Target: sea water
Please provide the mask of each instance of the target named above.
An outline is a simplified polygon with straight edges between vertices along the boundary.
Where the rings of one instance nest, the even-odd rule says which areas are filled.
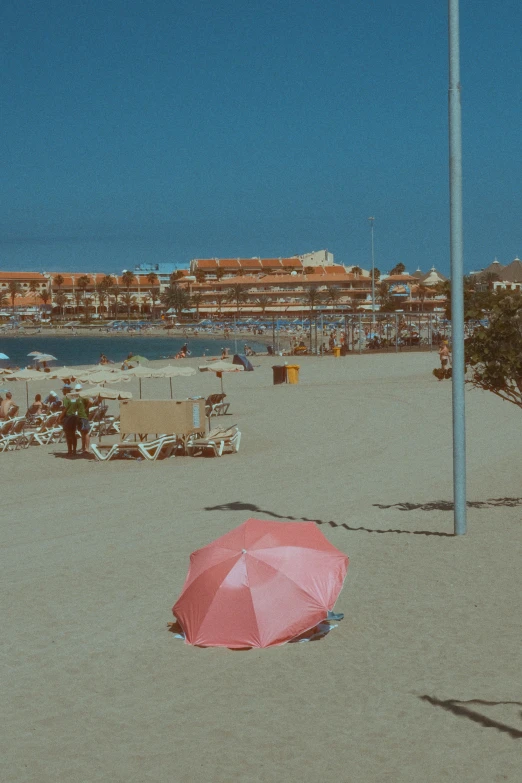
[[[192,357],[220,356],[223,348],[228,348],[231,356],[236,352],[242,354],[246,343],[256,352],[266,352],[266,345],[255,341],[250,334],[241,334],[236,340],[232,339],[225,340],[221,338],[170,336],[148,336],[130,335],[122,336],[100,334],[85,336],[47,336],[43,333],[26,336],[20,336],[3,338],[0,334],[0,350],[10,358],[1,362],[2,366],[13,366],[24,367],[33,363],[33,358],[27,355],[31,352],[38,351],[54,355],[57,360],[52,366],[68,366],[89,365],[98,363],[102,352],[110,360],[118,364],[131,353],[145,357],[150,360],[173,358],[186,342]]]

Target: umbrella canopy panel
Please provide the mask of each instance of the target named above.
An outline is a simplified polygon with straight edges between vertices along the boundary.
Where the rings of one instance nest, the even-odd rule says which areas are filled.
[[[187,643],[204,646],[223,646],[232,648],[265,647],[282,644],[318,624],[333,607],[342,587],[348,565],[348,557],[333,546],[313,523],[278,522],[250,519],[234,530],[192,554],[189,571],[180,597],[172,610],[183,628]]]
[[[126,399],[132,399],[132,393],[125,391],[108,388],[101,386],[94,386],[82,390],[82,395],[88,397],[97,397],[103,399],[121,400]]]

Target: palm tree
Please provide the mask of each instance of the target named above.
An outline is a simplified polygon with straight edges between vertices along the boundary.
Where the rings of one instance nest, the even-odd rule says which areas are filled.
[[[393,310],[393,301],[392,297],[390,293],[390,289],[389,284],[385,281],[381,281],[375,291],[377,304],[379,303],[381,312],[389,312]]]
[[[234,284],[231,289],[230,288],[226,294],[227,301],[235,302],[237,314],[241,313],[240,312],[240,307],[241,303],[245,302],[247,297],[246,296],[243,284]]]
[[[7,294],[4,291],[0,291],[0,308],[7,306],[8,302],[8,298]]]
[[[178,318],[180,317],[183,311],[189,307],[190,303],[190,298],[187,292],[179,286],[174,284],[167,287],[160,298],[167,310],[173,308]]]
[[[335,286],[331,286],[326,288],[326,301],[334,307],[337,303],[340,297],[339,291]]]
[[[45,289],[40,292],[39,297],[41,300],[44,307],[44,309],[51,299],[51,293],[46,289]]]
[[[312,351],[312,323],[314,319],[315,310],[322,298],[322,294],[321,293],[316,286],[311,286],[308,290],[306,294],[306,301],[308,305],[310,314],[310,351]]]
[[[85,317],[86,323],[90,318],[90,314],[89,309],[92,305],[94,300],[93,296],[84,296],[84,300],[83,300],[85,311]]]
[[[127,270],[122,273],[121,279],[122,283],[126,290],[126,295],[124,298],[124,303],[127,304],[127,310],[128,320],[130,320],[130,306],[129,302],[131,301],[130,293],[130,289],[133,284],[136,280],[136,277],[132,271]]]
[[[127,309],[128,322],[130,320],[130,316],[131,306],[136,303],[136,297],[134,296],[127,290],[122,296],[123,302]]]
[[[77,282],[77,286],[81,293],[81,300],[83,301],[85,320],[87,320],[87,314],[85,304],[85,297],[86,291],[91,282],[89,277],[87,275],[83,275],[78,278]]]
[[[420,302],[421,306],[421,313],[423,310],[424,302],[427,297],[431,292],[431,289],[421,282],[417,287],[417,296]]]
[[[268,303],[267,299],[265,298],[259,297],[261,298],[256,299],[254,304],[259,307],[260,307],[262,312],[261,312],[263,319],[265,314]]]
[[[12,309],[14,316],[15,308],[15,299],[18,297],[23,297],[24,293],[23,289],[21,285],[18,281],[10,281],[8,284],[8,292],[11,299]]]
[[[169,281],[171,286],[182,278],[184,277],[183,273],[181,270],[177,270],[170,275],[170,281]]]
[[[149,295],[152,303],[151,312],[151,317],[154,321],[155,309],[155,303],[159,300],[160,292],[159,284],[159,280],[158,276],[154,273],[149,273],[147,276],[147,280],[151,288],[149,291]]]
[[[224,276],[225,272],[223,271],[225,270],[220,267],[219,266],[216,270],[216,278],[217,280],[221,280]]]
[[[112,275],[105,275],[100,282],[99,287],[105,289],[103,290],[107,291],[110,289],[115,285],[115,281]]]
[[[216,302],[217,306],[217,310],[218,314],[220,314],[223,301],[225,301],[226,298],[223,292],[219,292],[215,294],[214,298]]]
[[[35,297],[39,290],[39,286],[37,282],[33,280],[33,281],[30,282],[28,291]]]
[[[100,313],[104,310],[104,305],[107,299],[108,295],[107,289],[103,286],[101,281],[95,288],[95,294],[98,300],[99,309]]]
[[[108,293],[114,297],[114,315],[116,319],[118,316],[118,299],[121,293],[121,290],[118,284],[114,283],[109,289]]]
[[[55,303],[60,309],[62,320],[64,315],[64,307],[68,300],[66,294],[62,291],[59,290],[57,294],[55,295],[54,299]]]
[[[53,278],[53,285],[55,285],[58,287],[58,291],[60,291],[62,286],[66,280],[64,278],[60,273]]]
[[[151,309],[151,317],[154,321],[155,314],[155,310],[156,302],[160,301],[160,287],[155,287],[150,289],[149,293],[152,304]]]
[[[197,292],[193,295],[191,300],[196,309],[196,320],[199,320],[199,311],[200,307],[204,300],[204,299],[203,295],[199,292]]]
[[[393,267],[389,274],[392,275],[401,275],[404,273],[405,269],[405,265],[401,262],[398,263],[398,264]]]
[[[356,276],[360,275],[362,272],[362,268],[358,266],[354,266],[351,271],[353,275],[354,274]]]
[[[74,289],[73,294],[75,302],[75,314],[77,318],[79,314],[79,309],[82,302],[83,292],[79,289]]]

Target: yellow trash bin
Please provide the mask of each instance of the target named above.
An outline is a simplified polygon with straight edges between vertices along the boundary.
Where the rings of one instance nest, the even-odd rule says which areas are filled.
[[[335,358],[339,358],[341,354],[341,348],[340,346],[337,346],[333,347],[333,354]]]
[[[290,384],[299,384],[299,373],[300,365],[286,365],[287,375],[287,382]]]

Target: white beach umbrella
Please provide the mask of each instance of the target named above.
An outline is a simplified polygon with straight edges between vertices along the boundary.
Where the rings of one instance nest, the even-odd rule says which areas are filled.
[[[89,397],[98,397],[102,399],[110,399],[115,400],[132,399],[133,393],[121,390],[112,389],[97,385],[92,387],[86,388],[82,390],[82,395]]]
[[[40,353],[39,354],[35,356],[34,354],[27,354],[29,355],[33,355],[35,359],[35,361],[40,362],[42,362],[57,361],[56,357],[50,354]]]
[[[115,383],[122,381],[129,381],[129,375],[120,371],[114,372],[107,372],[103,370],[96,371],[79,373],[78,377],[83,381],[91,382],[96,384]]]
[[[137,367],[130,368],[124,371],[124,374],[129,377],[134,377],[138,378],[139,382],[139,395],[141,400],[142,394],[142,385],[141,387],[142,377],[150,378],[154,376],[154,369],[140,365],[135,366]]]
[[[0,360],[7,360],[10,358],[4,353],[0,353]]]
[[[221,379],[221,390],[224,394],[223,385],[223,373],[244,371],[243,365],[239,365],[224,361],[225,360],[217,360],[219,361],[212,362],[207,365],[198,367],[200,371],[212,371]]]
[[[172,382],[172,378],[181,376],[188,377],[196,374],[196,370],[194,368],[187,366],[181,366],[167,365],[167,366],[159,368],[155,371],[155,377],[162,377],[169,378],[171,400],[173,397]]]
[[[27,407],[29,407],[29,402],[28,385],[29,381],[42,380],[49,377],[49,375],[36,370],[20,369],[22,370],[14,371],[4,376],[5,380],[12,381],[25,381],[26,385],[26,395]]]
[[[80,377],[78,373],[80,372],[74,368],[64,367],[59,368],[53,368],[52,372],[53,376],[59,379],[69,378],[76,378]]]

